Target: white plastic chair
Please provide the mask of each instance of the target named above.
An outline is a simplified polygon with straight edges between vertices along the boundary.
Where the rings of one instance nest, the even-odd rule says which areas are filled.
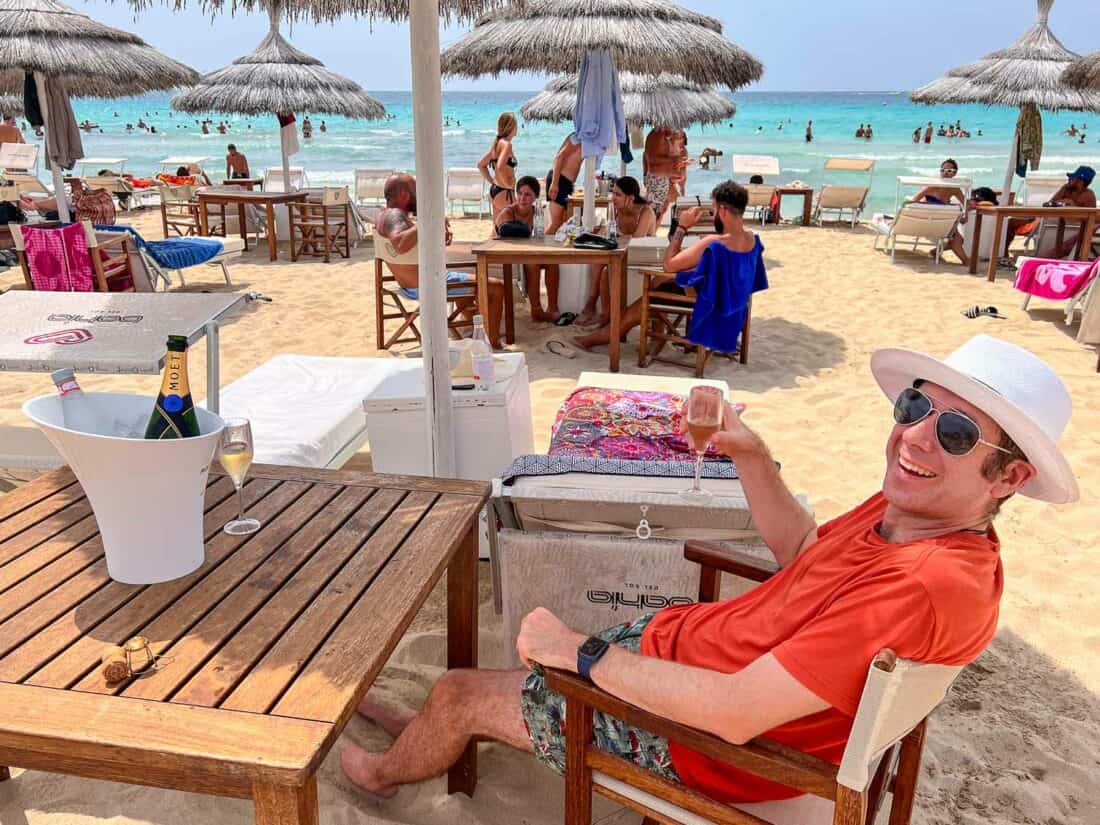
[[[892,222],[878,219],[871,222],[871,226],[876,232],[873,249],[878,249],[880,240],[884,241],[885,248],[890,251],[892,261],[896,261],[896,249],[899,238],[912,239],[914,252],[922,241],[935,249],[935,259],[938,264],[941,260],[944,244],[955,228],[962,214],[961,208],[955,205],[938,205],[919,203],[908,203],[903,205]]]
[[[476,203],[479,219],[483,216],[487,199],[486,182],[477,168],[463,167],[448,168],[446,184],[446,197],[450,211],[454,211],[455,202],[462,204],[472,202]]]

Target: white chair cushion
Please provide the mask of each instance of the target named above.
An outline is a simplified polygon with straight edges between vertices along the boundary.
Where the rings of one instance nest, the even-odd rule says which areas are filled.
[[[221,413],[222,417],[246,417],[252,422],[256,462],[321,468],[329,465],[343,449],[366,433],[366,419],[363,402],[382,380],[397,370],[401,363],[392,359],[325,357],[286,354],[274,357],[221,390]]]

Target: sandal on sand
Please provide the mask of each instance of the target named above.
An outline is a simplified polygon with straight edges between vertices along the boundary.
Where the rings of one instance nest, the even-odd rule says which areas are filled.
[[[561,341],[551,339],[545,345],[546,351],[552,354],[557,355],[570,360],[576,358],[577,351],[569,345]]]
[[[562,327],[571,325],[576,319],[576,314],[571,312],[563,312],[554,323],[556,326]]]
[[[996,307],[992,306],[982,307],[975,305],[964,310],[961,314],[970,319],[975,319],[982,316],[986,316],[999,319],[1006,319],[1006,316],[1001,315]]]

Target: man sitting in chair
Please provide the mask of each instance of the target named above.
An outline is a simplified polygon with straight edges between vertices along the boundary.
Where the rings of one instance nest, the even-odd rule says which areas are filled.
[[[391,176],[384,184],[385,208],[376,216],[375,229],[381,237],[380,243],[389,244],[388,255],[384,256],[388,267],[406,293],[414,300],[419,300],[418,227],[413,217],[416,212],[416,182],[412,176],[404,173]],[[484,327],[494,350],[500,348],[500,325],[503,313],[504,297],[504,285],[501,280],[490,278],[488,283],[489,293],[489,316]],[[477,279],[472,273],[447,272],[445,281],[449,284],[470,282],[472,287],[454,302],[470,316],[477,310],[472,283]],[[453,237],[448,222],[444,241],[449,246]]]
[[[714,444],[736,462],[754,520],[781,569],[766,582],[732,600],[672,607],[588,637],[539,607],[524,618],[516,646],[529,671],[449,671],[440,678],[420,712],[387,708],[368,694],[359,708],[397,738],[387,752],[372,754],[352,745],[342,755],[344,770],[359,785],[381,795],[393,794],[400,785],[439,775],[458,758],[472,737],[495,739],[532,753],[559,772],[564,762],[562,698],[547,690],[539,665],[577,673],[612,695],[652,713],[740,744],[762,735],[836,764],[840,761],[872,659],[884,647],[909,660],[962,667],[976,658],[994,636],[1004,579],[993,518],[1014,493],[1055,503],[1075,501],[1079,494],[1072,470],[1057,444],[1072,412],[1068,391],[1053,369],[1034,355],[1010,343],[981,334],[943,360],[907,349],[881,349],[871,356],[870,370],[893,406],[894,425],[885,444],[886,469],[880,490],[850,512],[820,526],[788,490],[766,445],[728,404]],[[725,803],[789,799],[798,792],[753,776],[596,712],[595,740],[600,748]],[[829,450],[829,434],[821,429],[822,449]]]

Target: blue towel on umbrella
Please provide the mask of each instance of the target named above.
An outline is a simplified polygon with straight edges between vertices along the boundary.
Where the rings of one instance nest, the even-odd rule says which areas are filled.
[[[753,249],[748,252],[734,252],[719,241],[712,241],[704,251],[699,264],[695,269],[677,273],[675,281],[679,286],[695,288],[697,295],[696,301],[685,337],[693,343],[718,352],[729,353],[737,351],[739,337],[745,323],[748,304],[752,293],[767,289],[768,285],[763,257],[764,247],[757,235]]]
[[[629,144],[618,74],[610,52],[604,49],[586,51],[580,68],[574,117],[575,130],[571,137],[573,142],[581,145],[583,158],[595,157],[598,165],[611,146]]]
[[[130,233],[139,247],[147,251],[157,264],[163,268],[177,270],[205,263],[220,254],[224,248],[221,241],[205,238],[173,238],[156,241],[146,241],[133,227],[126,225],[96,225],[95,229],[102,231],[120,232],[124,231]]]

